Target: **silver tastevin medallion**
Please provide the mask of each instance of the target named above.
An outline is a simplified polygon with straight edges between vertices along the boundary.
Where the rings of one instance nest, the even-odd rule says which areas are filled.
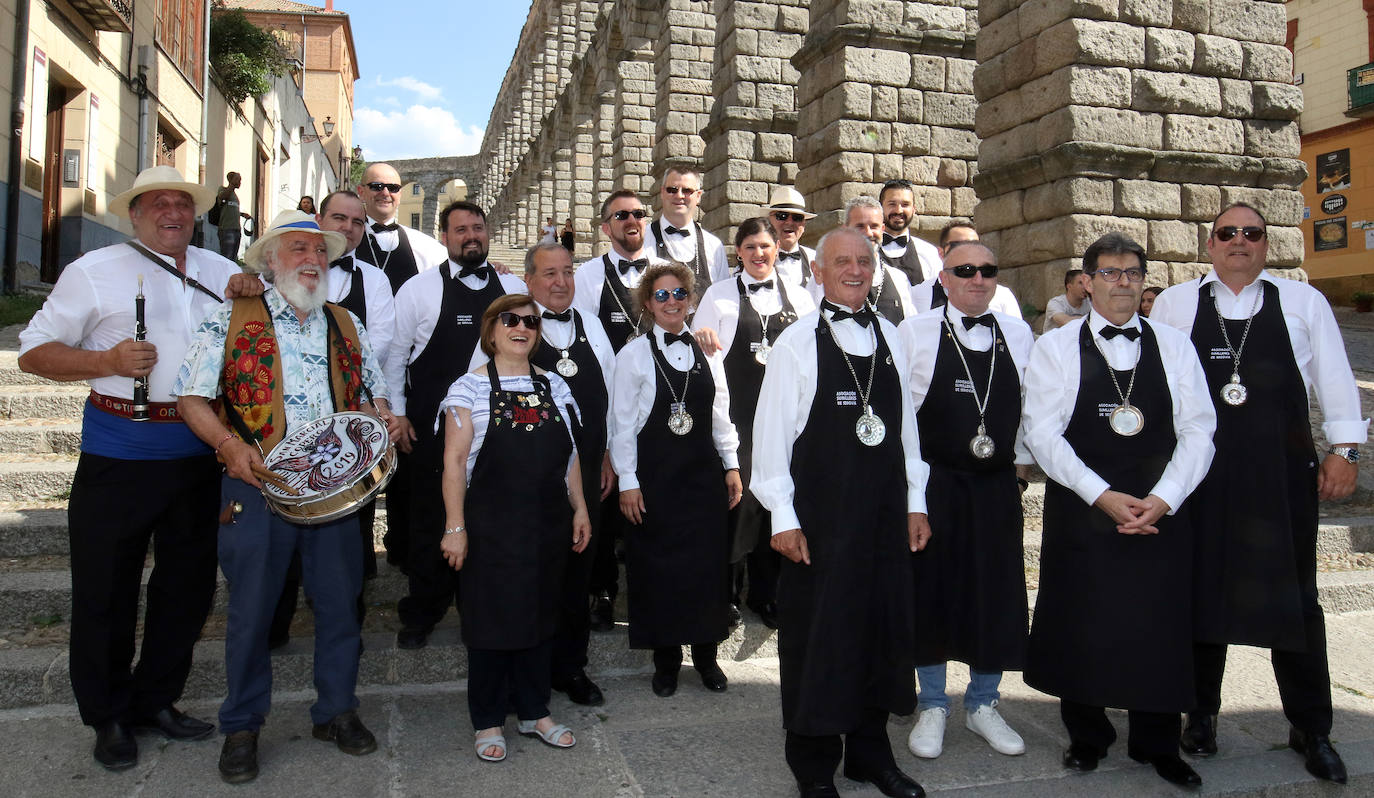
[[[886,432],[885,424],[872,410],[871,406],[865,405],[864,413],[859,416],[856,423],[856,434],[861,443],[870,447],[880,445],[885,438]]]
[[[990,354],[988,382],[984,396],[980,400],[977,394],[973,376],[963,351],[963,346],[958,339],[946,305],[943,322],[951,339],[966,374],[979,416],[979,424],[975,435],[970,439],[969,446],[970,453],[977,459],[990,459],[996,451],[995,441],[987,434],[984,418],[987,406],[990,400],[992,383],[996,370],[996,359],[998,344],[997,335],[993,333],[991,344],[989,348]]]
[[[771,346],[765,337],[755,352],[754,358],[758,364],[766,366],[771,352]]]
[[[987,435],[985,425],[980,423],[975,436],[970,440],[969,448],[974,457],[981,459],[987,459],[992,457],[996,448],[993,439]]]
[[[1125,437],[1133,436],[1141,432],[1145,424],[1144,414],[1137,408],[1129,404],[1121,404],[1112,410],[1109,417],[1109,424],[1114,432]]]
[[[680,436],[685,436],[692,430],[694,422],[692,416],[685,410],[685,403],[679,403],[675,402],[670,405],[671,409],[668,419],[668,426],[671,432]]]
[[[562,350],[560,353],[560,358],[556,363],[555,368],[558,374],[566,378],[574,377],[579,370],[575,361],[570,358],[568,350]]]
[[[672,401],[669,405],[669,413],[667,421],[667,426],[672,433],[679,436],[686,436],[693,427],[694,422],[692,416],[687,410],[685,401],[691,374],[691,366],[684,376],[682,393],[679,395],[669,379],[663,365],[659,363],[660,357],[654,344],[655,340],[652,336],[649,340],[651,347],[651,359],[668,388],[671,395]]]
[[[1242,337],[1238,346],[1232,346],[1229,334],[1216,297],[1216,290],[1214,285],[1212,289],[1213,304],[1222,336],[1228,350],[1232,356],[1233,370],[1229,383],[1223,385],[1218,394],[1222,401],[1231,406],[1242,406],[1248,399],[1248,389],[1242,384],[1239,373],[1241,357],[1263,293],[1262,287],[1256,286],[1255,297],[1244,327]]]
[[[1238,406],[1242,405],[1246,402],[1248,395],[1248,390],[1240,381],[1238,373],[1233,373],[1230,382],[1222,386],[1220,390],[1220,398],[1227,404],[1233,406]]]

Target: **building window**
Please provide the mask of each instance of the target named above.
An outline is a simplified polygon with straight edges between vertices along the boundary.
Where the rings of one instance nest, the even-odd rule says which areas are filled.
[[[410,227],[417,230],[420,226],[420,214],[416,213],[412,213],[410,216]]]
[[[155,146],[155,165],[177,167],[177,151],[185,140],[159,120],[157,127]]]
[[[203,42],[203,28],[204,0],[158,0],[155,33],[156,42],[187,78],[198,87],[202,82]]]
[[[412,196],[419,196],[421,193],[421,189],[420,184],[416,183],[412,185]]]

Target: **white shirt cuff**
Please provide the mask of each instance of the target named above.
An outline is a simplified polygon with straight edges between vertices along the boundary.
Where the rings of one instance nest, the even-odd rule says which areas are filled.
[[[924,490],[909,490],[908,495],[908,513],[918,513],[927,514],[927,509],[926,498]]]
[[[1364,444],[1368,440],[1368,419],[1357,421],[1326,422],[1322,426],[1323,432],[1329,445],[1344,443]]]
[[[637,473],[631,472],[632,473],[618,475],[619,479],[619,489],[623,491],[626,490],[637,490],[641,487],[637,477]]]
[[[1179,485],[1171,480],[1161,479],[1150,492],[1165,502],[1169,507],[1168,515],[1174,515],[1185,499],[1186,495]]]
[[[1110,484],[1094,473],[1090,472],[1073,487],[1074,492],[1088,505],[1094,504],[1097,498],[1110,488]]]
[[[799,529],[801,525],[793,506],[789,504],[785,507],[771,511],[771,519],[772,535],[776,535],[780,533],[793,529]]]

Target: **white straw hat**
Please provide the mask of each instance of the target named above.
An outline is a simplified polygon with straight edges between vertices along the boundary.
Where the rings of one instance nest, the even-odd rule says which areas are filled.
[[[807,219],[815,218],[817,214],[806,211],[804,198],[793,186],[778,186],[771,193],[769,203],[764,209],[768,211],[779,210],[802,214]]]
[[[174,190],[186,192],[192,197],[197,215],[204,213],[214,205],[217,193],[215,189],[187,180],[174,167],[163,165],[148,168],[139,173],[130,189],[116,196],[110,203],[109,211],[124,218],[129,218],[129,207],[134,198],[143,193],[158,190]]]
[[[244,260],[249,271],[261,273],[267,269],[265,254],[267,243],[284,234],[294,232],[304,232],[322,235],[325,241],[330,262],[336,259],[344,253],[347,243],[344,234],[332,231],[325,231],[320,228],[314,216],[295,209],[281,212],[273,220],[270,227],[245,251]]]

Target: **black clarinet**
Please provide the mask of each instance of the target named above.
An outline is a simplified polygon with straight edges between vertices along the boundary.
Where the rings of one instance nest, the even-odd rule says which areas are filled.
[[[136,422],[149,421],[149,413],[148,392],[149,380],[148,375],[134,377],[132,420]],[[135,341],[142,342],[146,340],[147,331],[145,321],[145,297],[143,293],[143,275],[138,275],[138,292],[135,298]]]

